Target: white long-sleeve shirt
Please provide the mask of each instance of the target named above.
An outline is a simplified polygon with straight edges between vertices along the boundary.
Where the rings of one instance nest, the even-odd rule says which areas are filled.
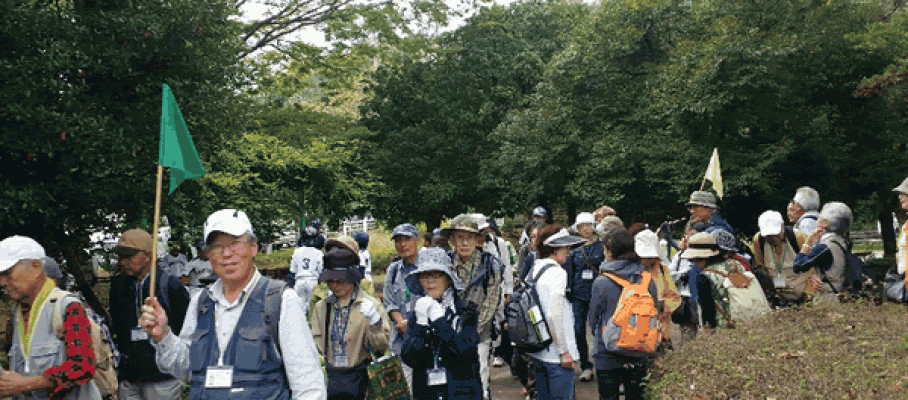
[[[295,291],[288,289],[283,292],[278,329],[282,357],[293,400],[323,400],[328,397],[317,350],[307,323],[300,299]],[[190,339],[197,326],[198,304],[202,291],[192,295],[180,335],[176,336],[171,332],[159,343],[150,340],[156,351],[156,362],[160,370],[186,382],[190,380],[189,358],[191,343]],[[233,333],[251,292],[262,275],[256,270],[252,278],[235,302],[228,302],[224,296],[222,281],[219,280],[207,289],[215,304],[215,332],[219,344],[227,344]]]
[[[567,272],[551,258],[545,258],[536,260],[530,273],[535,278],[546,264],[552,265],[536,282],[536,289],[540,304],[555,341],[544,350],[529,354],[538,360],[553,364],[561,364],[560,355],[562,351],[567,351],[574,361],[580,359],[576,343],[572,306],[565,296],[567,284]]]

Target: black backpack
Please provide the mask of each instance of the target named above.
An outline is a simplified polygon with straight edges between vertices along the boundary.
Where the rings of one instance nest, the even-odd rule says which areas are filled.
[[[519,350],[529,353],[539,352],[549,346],[553,340],[540,303],[536,289],[537,280],[553,265],[549,264],[544,266],[535,277],[527,276],[523,283],[512,295],[510,301],[506,304],[504,312],[509,337]]]

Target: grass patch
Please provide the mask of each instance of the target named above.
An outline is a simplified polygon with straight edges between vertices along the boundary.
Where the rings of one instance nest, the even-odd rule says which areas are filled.
[[[908,332],[904,330],[905,306],[893,304],[876,305],[870,302],[858,301],[836,305],[809,305],[802,308],[775,310],[765,318],[745,324],[734,330],[720,330],[712,334],[704,334],[659,359],[651,372],[650,397],[656,399],[808,399],[845,398],[856,399],[903,398],[908,379],[903,366],[908,356]]]

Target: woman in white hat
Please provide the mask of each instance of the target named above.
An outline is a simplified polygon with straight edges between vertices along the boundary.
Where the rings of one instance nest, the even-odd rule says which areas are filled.
[[[905,274],[907,277],[906,270],[906,266],[908,266],[908,222],[906,222],[899,231],[897,243],[897,252],[896,259],[897,263],[896,267],[899,274]],[[901,209],[908,211],[908,177],[898,186],[892,190],[898,195],[898,199]]]
[[[585,239],[569,235],[568,231],[559,225],[548,225],[539,230],[536,245],[540,258],[536,260],[529,274],[534,278],[541,308],[550,328],[553,341],[547,348],[531,354],[535,371],[537,399],[573,399],[574,391],[574,361],[580,358],[575,339],[572,305],[566,298],[567,280],[567,273],[561,266],[569,258],[571,247],[583,244]]]
[[[652,275],[657,287],[658,299],[662,303],[660,319],[663,333],[663,341],[671,342],[671,315],[681,304],[682,298],[672,278],[667,265],[666,257],[662,252],[657,235],[649,229],[645,229],[634,235],[634,250],[641,259],[645,271]]]
[[[460,399],[482,399],[482,385],[480,380],[478,347],[479,339],[477,324],[478,313],[476,307],[460,298],[459,293],[463,288],[460,280],[454,272],[450,258],[441,248],[427,248],[419,252],[415,270],[407,275],[408,287],[418,288],[413,294],[416,298],[405,335],[401,355],[402,360],[413,369],[413,395],[415,400]]]

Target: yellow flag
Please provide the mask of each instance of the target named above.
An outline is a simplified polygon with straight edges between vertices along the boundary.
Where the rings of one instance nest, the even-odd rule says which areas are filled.
[[[706,171],[704,179],[712,182],[715,191],[720,199],[723,197],[724,193],[719,157],[717,148],[715,148]]]

